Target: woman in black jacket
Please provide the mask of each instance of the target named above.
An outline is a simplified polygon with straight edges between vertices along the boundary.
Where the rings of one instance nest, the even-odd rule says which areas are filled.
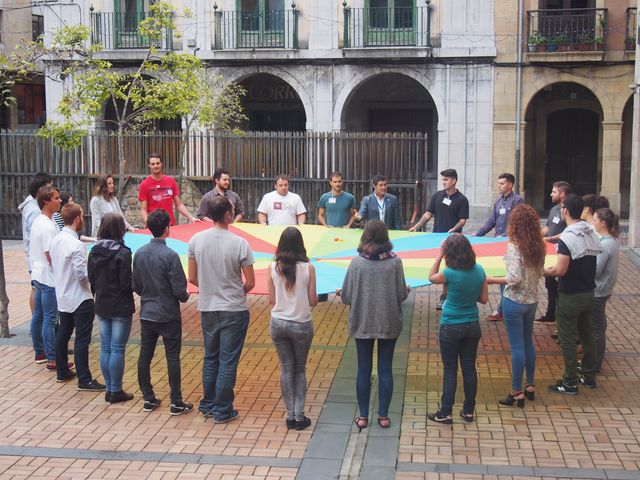
[[[122,386],[125,358],[125,349],[130,334],[133,314],[135,310],[132,285],[132,254],[130,249],[124,245],[123,237],[126,231],[126,227],[123,216],[114,212],[103,216],[98,235],[98,241],[89,254],[88,267],[88,275],[95,298],[95,311],[100,324],[101,342],[100,364],[106,385],[105,402],[116,403],[132,400],[133,395],[124,391]]]

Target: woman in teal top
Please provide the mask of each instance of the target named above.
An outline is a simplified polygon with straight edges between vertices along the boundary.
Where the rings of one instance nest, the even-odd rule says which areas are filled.
[[[430,272],[429,279],[433,284],[444,284],[447,292],[446,300],[443,305],[440,323],[439,342],[444,371],[443,378],[443,389],[440,410],[427,416],[430,420],[445,424],[452,424],[452,408],[455,401],[458,361],[462,370],[465,399],[460,415],[467,422],[473,421],[477,388],[476,355],[478,345],[481,335],[477,302],[484,304],[488,303],[488,289],[484,269],[477,264],[475,254],[468,239],[460,234],[453,234],[443,242],[440,254],[434,263]],[[444,257],[447,267],[439,273],[441,261]]]

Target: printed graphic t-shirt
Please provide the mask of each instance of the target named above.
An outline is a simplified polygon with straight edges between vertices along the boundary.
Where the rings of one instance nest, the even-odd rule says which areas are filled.
[[[259,212],[267,215],[267,221],[269,225],[297,225],[297,215],[307,212],[299,195],[289,192],[284,196],[280,195],[277,191],[273,191],[264,195],[257,210]]]
[[[174,179],[169,176],[164,176],[159,180],[154,180],[150,175],[139,185],[139,201],[147,201],[147,212],[150,213],[155,210],[159,209],[163,209],[170,215],[170,225],[175,225],[174,210],[174,205],[173,198],[180,195],[179,189]]]

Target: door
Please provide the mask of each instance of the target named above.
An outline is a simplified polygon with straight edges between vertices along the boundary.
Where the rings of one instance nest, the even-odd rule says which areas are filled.
[[[552,183],[561,180],[568,181],[572,186],[574,193],[581,195],[597,192],[599,127],[600,119],[599,114],[583,109],[566,109],[550,113],[547,117],[547,163],[545,167],[545,209],[552,207],[549,195]]]
[[[284,0],[239,0],[238,3],[238,48],[257,48],[284,47],[285,31],[285,19]]]
[[[547,38],[548,43],[563,44],[570,44],[589,43],[595,41],[596,36],[595,25],[596,13],[585,9],[595,9],[595,0],[541,0],[540,5],[541,10],[538,31]]]
[[[114,5],[114,14],[115,18],[113,24],[115,32],[115,48],[135,48],[144,47],[147,42],[138,33],[138,25],[145,17],[145,7],[144,0],[115,0]]]

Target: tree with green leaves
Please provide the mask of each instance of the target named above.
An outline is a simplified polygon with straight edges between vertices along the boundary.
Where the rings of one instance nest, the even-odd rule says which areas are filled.
[[[175,29],[172,6],[161,1],[150,6],[150,15],[138,24],[138,35],[146,40],[148,46],[138,67],[132,72],[124,72],[115,68],[111,62],[100,58],[95,54],[102,50],[101,45],[89,45],[91,30],[85,25],[67,26],[54,31],[52,45],[45,48],[51,66],[59,65],[60,79],[65,82],[65,91],[57,109],[62,120],[49,121],[40,129],[39,135],[52,139],[56,145],[68,149],[79,146],[96,118],[100,116],[106,103],[110,102],[115,112],[114,124],[117,134],[118,156],[118,175],[120,179],[124,176],[126,165],[124,146],[125,131],[136,131],[147,125],[150,119],[147,114],[149,108],[145,102],[147,86],[151,75],[160,73],[157,67],[163,56],[155,45],[161,44],[164,36]]]

